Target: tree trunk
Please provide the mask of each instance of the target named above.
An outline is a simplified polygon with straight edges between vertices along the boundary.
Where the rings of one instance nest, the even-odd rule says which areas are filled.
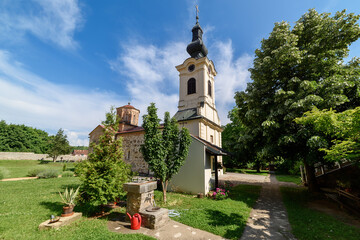
[[[255,165],[256,168],[256,172],[259,173],[260,173],[260,163],[258,162],[257,161]]]
[[[313,165],[312,164],[308,164],[304,159],[304,165],[306,173],[308,188],[310,192],[319,192],[320,190],[319,185],[318,187],[317,180],[315,174],[315,169]]]
[[[166,193],[168,184],[168,180],[166,180],[165,183],[162,181],[161,180],[163,191],[163,201],[166,205]]]

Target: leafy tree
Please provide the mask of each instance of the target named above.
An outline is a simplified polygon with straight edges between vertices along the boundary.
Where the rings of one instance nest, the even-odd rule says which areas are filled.
[[[317,131],[324,135],[332,138],[332,145],[327,148],[319,148],[326,153],[325,159],[329,161],[336,161],[349,160],[358,162],[360,159],[360,107],[356,108],[338,113],[334,110],[320,110],[316,108],[310,111],[305,113],[303,117],[294,119],[296,122],[303,125],[310,125]],[[321,135],[317,138],[323,138]]]
[[[59,129],[56,135],[52,137],[50,145],[50,148],[47,153],[49,157],[53,158],[53,162],[55,162],[58,156],[61,155],[70,153],[71,149],[69,142],[67,139],[67,137],[62,129]]]
[[[222,147],[231,153],[231,155],[223,157],[225,167],[244,167],[248,160],[247,156],[249,148],[246,145],[242,144],[247,142],[242,141],[242,137],[243,137],[245,133],[245,129],[244,125],[240,121],[238,115],[238,110],[236,106],[229,112],[228,116],[231,121],[230,123],[226,124],[222,133]]]
[[[311,9],[298,20],[293,28],[286,22],[276,23],[268,39],[262,40],[261,48],[256,50],[253,68],[250,69],[252,82],[248,84],[246,91],[236,93],[235,97],[241,123],[246,127],[247,142],[253,144],[252,159],[260,158],[270,160],[275,158],[282,157],[287,161],[293,161],[302,160],[307,172],[309,190],[317,190],[313,164],[321,160],[323,154],[318,151],[318,147],[325,147],[326,142],[322,141],[314,135],[313,128],[295,124],[294,119],[301,116],[315,106],[320,109],[331,108],[344,110],[359,103],[360,95],[359,66],[360,60],[356,58],[345,64],[344,60],[348,55],[350,44],[358,39],[360,35],[360,29],[357,23],[359,16],[345,11],[337,12],[333,17],[328,13],[319,14],[313,9]]]
[[[147,108],[148,114],[143,116],[143,128],[145,129],[144,142],[141,149],[144,159],[149,165],[150,170],[154,172],[154,176],[160,180],[163,188],[163,200],[166,204],[166,193],[169,180],[179,171],[181,166],[183,165],[188,154],[188,149],[191,142],[190,134],[186,128],[179,129],[175,118],[170,118],[170,114],[166,111],[164,118],[164,124],[162,132],[160,130],[160,120],[157,115],[157,109],[153,103]]]
[[[131,166],[123,161],[122,140],[121,138],[117,139],[114,138],[115,131],[109,126],[104,129],[104,134],[100,136],[98,144],[94,143],[90,145],[93,151],[89,154],[88,159],[78,164],[76,168],[76,172],[79,176],[82,182],[81,187],[82,196],[83,201],[88,202],[94,205],[105,204],[112,202],[124,195],[123,186],[124,183],[129,181],[132,175],[131,170]]]
[[[25,152],[46,153],[50,146],[50,138],[48,134],[44,131],[34,128],[23,125],[9,124],[8,125],[3,119],[0,123],[0,151],[10,152]]]

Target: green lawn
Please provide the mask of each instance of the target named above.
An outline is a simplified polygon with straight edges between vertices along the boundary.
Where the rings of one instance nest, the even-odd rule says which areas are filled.
[[[57,162],[53,163],[52,161],[45,161],[45,163],[41,163],[41,161],[33,160],[0,160],[0,168],[5,174],[4,178],[9,178],[26,177],[29,171],[33,169],[55,169],[59,171],[61,173],[64,164],[66,164],[67,168],[67,170],[73,170],[75,165],[76,164],[71,162],[67,163],[63,163]]]
[[[226,168],[226,172],[234,172],[238,173],[251,174],[267,176],[269,173],[269,171],[267,170],[260,170],[260,173],[257,173],[256,170],[248,169],[240,169],[230,168]]]
[[[277,180],[279,181],[286,182],[292,182],[298,185],[302,183],[301,178],[300,176],[296,175],[289,175],[281,174],[277,174],[275,175]]]
[[[291,188],[281,187],[281,190],[283,198],[288,214],[293,233],[297,239],[302,240],[332,239],[341,240],[358,240],[360,235],[360,229],[343,223],[331,216],[306,207],[307,202],[313,199],[306,189]]]
[[[84,217],[79,221],[69,226],[62,227],[58,230],[38,231],[38,225],[42,222],[50,218],[51,214],[59,216],[63,210],[58,191],[63,191],[67,186],[75,187],[80,183],[77,177],[72,178],[39,179],[8,182],[0,182],[0,239],[14,239],[18,240],[27,239],[45,240],[52,239],[136,239],[154,239],[143,235],[123,235],[107,231],[107,219],[91,219]],[[84,211],[86,216],[87,208],[83,207],[80,211]],[[74,211],[79,211],[78,205]]]
[[[238,185],[230,192],[230,197],[225,200],[216,201],[208,198],[199,199],[192,195],[173,193],[167,195],[167,204],[162,206],[167,208],[176,210],[180,213],[180,217],[174,217],[173,219],[187,225],[210,232],[228,239],[238,239],[242,234],[252,207],[257,199],[261,188],[260,186]],[[155,195],[157,201],[159,205],[162,198],[162,192],[157,191]]]
[[[41,231],[37,229],[39,224],[48,219],[52,215],[59,216],[62,211],[62,206],[58,192],[63,190],[67,187],[77,187],[80,183],[78,177],[70,178],[40,179],[7,182],[0,182],[0,239],[34,239],[38,240],[45,239],[153,239],[143,235],[122,235],[109,232],[106,225],[108,219],[93,219],[87,218],[92,210],[89,206],[76,206],[75,211],[83,212],[84,216],[81,220],[69,226],[64,227],[59,230]],[[228,200],[216,201],[208,198],[200,199],[196,198],[192,195],[173,193],[168,193],[168,203],[164,207],[181,212],[180,217],[174,217],[174,219],[187,225],[207,231],[231,239],[236,239],[241,236],[252,207],[259,195],[261,186],[238,185],[231,191]],[[63,163],[52,163],[42,164],[38,161],[8,160],[0,160],[0,167],[7,170],[7,177],[25,177],[30,169],[39,168],[48,168],[62,170]],[[160,205],[162,192],[156,191],[156,202]],[[74,167],[73,163],[67,163],[68,170]],[[118,209],[118,211],[125,211],[125,209]]]

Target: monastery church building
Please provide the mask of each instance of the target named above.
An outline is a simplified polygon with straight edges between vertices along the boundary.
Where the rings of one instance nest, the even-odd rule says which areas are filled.
[[[220,121],[215,104],[215,89],[214,78],[217,74],[213,62],[207,58],[208,51],[203,42],[202,37],[203,31],[198,22],[198,16],[196,16],[196,23],[192,30],[192,42],[188,45],[186,50],[191,56],[180,65],[175,66],[179,73],[180,81],[178,111],[174,116],[177,120],[180,128],[185,127],[190,131],[192,139],[187,159],[178,174],[174,175],[169,184],[169,190],[188,192],[196,194],[199,193],[208,193],[217,181],[217,177],[223,173],[221,168],[222,164],[222,156],[227,154],[221,149],[221,134],[222,130]],[[119,130],[116,134],[116,138],[122,137],[123,141],[124,161],[132,165],[132,170],[141,174],[149,174],[148,166],[143,157],[140,148],[144,141],[144,129],[138,123],[140,111],[129,104],[118,108],[117,113],[121,120]],[[98,138],[102,135],[104,126],[98,125],[90,134],[90,142],[97,142]]]

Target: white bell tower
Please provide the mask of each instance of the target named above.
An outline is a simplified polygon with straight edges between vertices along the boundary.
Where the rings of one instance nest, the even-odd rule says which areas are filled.
[[[192,29],[192,41],[187,47],[187,51],[191,57],[187,59],[180,65],[176,66],[176,68],[179,72],[180,83],[179,92],[179,98],[178,111],[174,116],[178,121],[180,126],[183,126],[189,129],[190,133],[220,147],[221,147],[221,131],[222,133],[221,123],[215,105],[215,77],[217,73],[213,62],[207,58],[208,51],[202,40],[202,36],[203,32],[198,21],[198,16],[197,16],[195,25]]]

